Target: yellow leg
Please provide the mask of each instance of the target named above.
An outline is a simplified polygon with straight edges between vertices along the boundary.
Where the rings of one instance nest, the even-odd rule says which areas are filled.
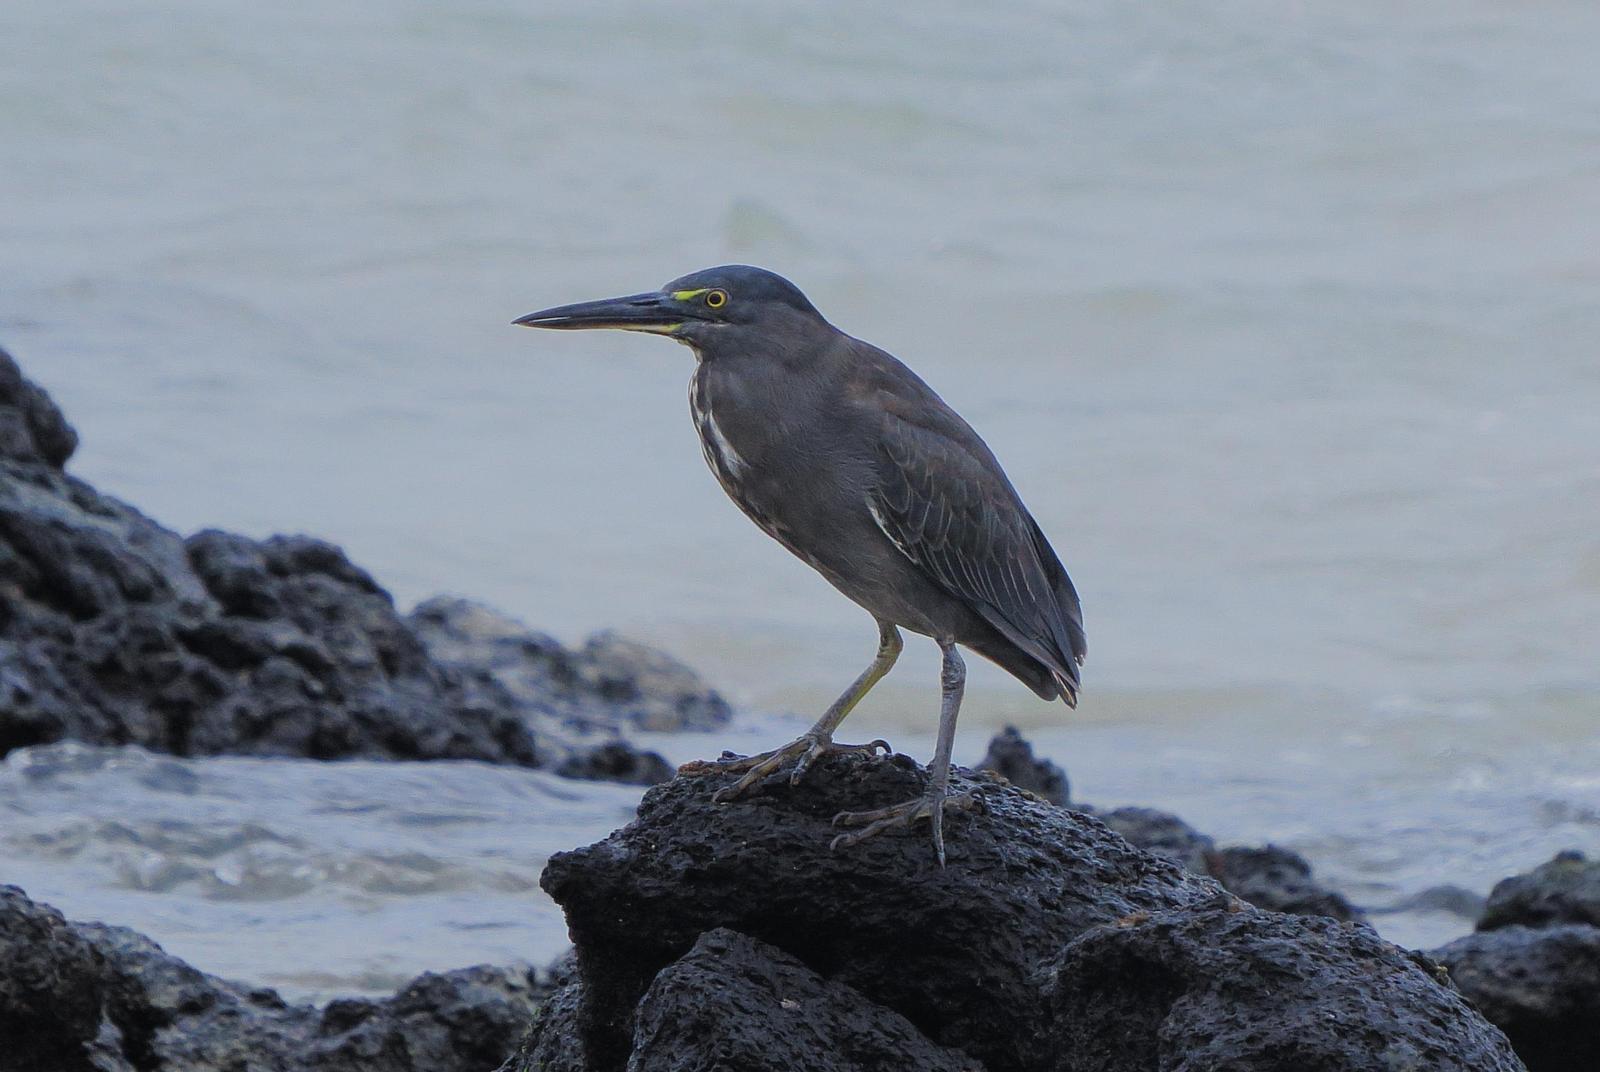
[[[832,742],[832,733],[875,685],[890,671],[904,647],[898,629],[891,623],[880,621],[880,644],[873,662],[800,738],[777,749],[744,758],[692,762],[680,768],[683,773],[727,772],[744,774],[739,781],[718,791],[713,798],[717,803],[737,799],[791,760],[796,763],[790,777],[791,784],[797,784],[814,762],[823,755],[845,753],[875,754],[880,747],[886,755],[891,750],[886,741],[876,740],[864,745],[843,745]]]

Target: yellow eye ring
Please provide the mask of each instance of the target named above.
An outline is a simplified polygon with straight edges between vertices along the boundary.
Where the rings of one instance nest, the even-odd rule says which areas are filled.
[[[708,290],[703,299],[706,306],[713,309],[717,309],[726,305],[729,297],[725,291],[718,289]]]

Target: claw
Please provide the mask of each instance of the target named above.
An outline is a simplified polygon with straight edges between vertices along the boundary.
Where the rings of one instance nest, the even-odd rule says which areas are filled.
[[[892,755],[892,748],[884,739],[876,739],[863,745],[839,745],[828,742],[825,747],[813,747],[806,752],[795,765],[789,779],[791,786],[797,786],[805,774],[819,756],[830,753],[846,753],[859,754],[869,757],[876,757],[878,749],[882,749],[884,755]]]
[[[680,767],[680,773],[697,774],[718,772],[744,774],[737,782],[719,789],[712,797],[713,803],[725,803],[738,799],[791,760],[797,761],[789,779],[791,785],[796,785],[819,757],[830,754],[861,754],[874,757],[880,747],[886,755],[893,751],[886,741],[878,739],[863,745],[836,744],[827,736],[809,733],[790,743],[773,750],[748,757],[738,757],[726,752],[722,759],[693,761]]]
[[[946,810],[968,811],[987,807],[980,789],[971,789],[954,795],[931,792],[915,799],[875,810],[859,812],[840,812],[833,817],[832,826],[861,825],[861,829],[839,834],[830,843],[830,850],[853,846],[896,826],[908,826],[925,817],[930,820],[935,851],[941,868],[946,865],[943,838],[943,815]]]

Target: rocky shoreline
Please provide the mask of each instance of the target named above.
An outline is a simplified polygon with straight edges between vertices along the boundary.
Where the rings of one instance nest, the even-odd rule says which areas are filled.
[[[830,815],[911,795],[926,775],[904,756],[821,763],[798,788],[779,778],[748,804],[711,806],[717,775],[682,775],[627,740],[629,730],[713,729],[731,718],[728,704],[679,661],[608,633],[573,649],[479,604],[439,597],[403,615],[382,587],[333,545],[303,536],[258,540],[211,530],[185,539],[64,471],[78,438],[56,406],[0,350],[0,752],[66,739],[191,755],[468,759],[549,770],[563,776],[651,785],[634,822],[599,843],[552,859],[542,885],[566,910],[576,958],[544,972],[481,966],[421,976],[386,1000],[340,999],[318,1008],[201,973],[127,928],[69,921],[14,887],[0,888],[0,1069],[35,1070],[458,1070],[853,1069],[1123,1070],[1514,1069],[1563,1072],[1600,1068],[1600,864],[1570,853],[1495,887],[1472,934],[1425,954],[1404,951],[1375,935],[1362,909],[1317,882],[1306,860],[1279,847],[1221,846],[1174,815],[1146,808],[1099,810],[1071,800],[1067,775],[1008,730],[978,765],[987,808],[952,820],[950,868],[937,870],[922,836],[886,836],[841,853],[828,852]],[[1478,910],[1470,893],[1439,889],[1457,912]]]
[[[1049,802],[988,772],[959,772],[985,792],[985,810],[952,820],[950,868],[937,870],[920,836],[882,838],[847,852],[829,852],[831,814],[904,796],[926,775],[906,756],[822,763],[799,788],[778,779],[748,806],[712,806],[718,775],[683,775],[646,793],[636,821],[594,845],[552,858],[542,884],[566,911],[576,954],[542,971],[484,965],[421,976],[386,1000],[339,999],[319,1009],[197,971],[128,928],[68,921],[13,887],[0,888],[0,1038],[8,1071],[95,1069],[428,1070],[502,1070],[705,1069],[1284,1069],[1517,1069],[1574,1072],[1596,1068],[1600,1043],[1600,863],[1571,852],[1495,886],[1474,933],[1423,954],[1387,944],[1363,922],[1319,913],[1258,907],[1203,870],[1184,869],[1170,851],[1176,816],[1126,829],[1155,838],[1148,852],[1092,812]],[[1253,893],[1279,871],[1270,867],[1243,885]]]
[[[0,752],[67,738],[93,744],[132,744],[177,755],[232,754],[334,758],[467,759],[551,769],[566,776],[652,784],[672,773],[661,756],[632,748],[623,735],[629,727],[659,730],[712,728],[728,721],[730,706],[681,662],[612,634],[600,634],[575,650],[468,600],[434,599],[403,615],[383,588],[333,544],[300,535],[257,540],[214,530],[184,538],[64,471],[79,440],[58,407],[0,350]]]

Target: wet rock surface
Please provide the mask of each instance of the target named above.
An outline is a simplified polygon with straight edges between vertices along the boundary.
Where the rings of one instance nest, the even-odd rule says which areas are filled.
[[[1579,924],[1559,924],[1541,928],[1510,925],[1460,938],[1429,954],[1449,969],[1451,979],[1490,1021],[1504,1031],[1531,1072],[1592,1072],[1600,1067],[1600,928]]]
[[[1226,847],[1208,857],[1209,872],[1226,888],[1257,907],[1299,915],[1324,916],[1339,920],[1360,919],[1362,914],[1346,898],[1315,881],[1310,863],[1298,854],[1278,846],[1269,845],[1262,847]]]
[[[760,796],[725,806],[710,801],[728,775],[690,773],[647,793],[636,821],[598,844],[552,858],[542,884],[564,906],[577,950],[579,979],[541,1021],[509,1068],[661,1068],[657,1014],[649,1007],[692,977],[706,1012],[698,1034],[743,1033],[780,990],[819,995],[812,1019],[846,1015],[828,995],[846,986],[869,1011],[878,1007],[904,1018],[926,1042],[990,1070],[1097,1069],[1511,1069],[1521,1068],[1506,1042],[1430,966],[1382,941],[1364,925],[1256,910],[1205,879],[1134,847],[1092,816],[1052,806],[1016,788],[957,776],[958,788],[984,785],[988,809],[948,817],[948,868],[937,867],[925,830],[894,831],[850,848],[830,852],[833,813],[894,803],[921,792],[926,774],[904,758],[833,757],[818,764],[798,787],[774,777]],[[773,1031],[765,1047],[782,1054],[793,1039]],[[809,981],[770,982],[802,970]],[[1116,998],[1095,1010],[1096,991]]]
[[[269,1072],[453,1072],[480,1072],[505,1058],[549,989],[528,970],[478,967],[421,976],[384,1001],[339,1000],[323,1008],[288,1004],[272,989],[247,987],[205,974],[169,955],[147,938],[123,927],[68,922],[52,908],[31,901],[17,887],[0,887],[0,1038],[6,1041],[3,1066],[10,1072],[132,1072],[158,1068],[170,1072]]]
[[[1589,860],[1580,852],[1567,850],[1527,873],[1510,877],[1496,884],[1490,894],[1476,928],[1481,931],[1514,925],[1538,927],[1564,923],[1577,923],[1600,927],[1600,860]]]
[[[1065,770],[1051,760],[1036,756],[1032,746],[1015,726],[1009,726],[991,739],[987,753],[974,766],[976,770],[993,772],[1017,787],[1030,791],[1052,804],[1065,805],[1070,804],[1070,784]]]
[[[1504,1036],[1475,1013],[1427,962],[1387,942],[1366,927],[1327,919],[1253,910],[1233,900],[1198,910],[1164,912],[1088,932],[1063,951],[1050,988],[1057,1051],[1075,1055],[1067,1068],[1222,1070],[1233,1072],[1341,1072],[1360,1069],[1520,1069]]]
[[[77,437],[50,399],[0,350],[0,755],[26,745],[71,739],[98,744],[133,744],[181,755],[228,753],[336,758],[461,759],[557,768],[570,775],[640,782],[668,774],[661,757],[635,750],[620,737],[625,728],[702,728],[727,720],[729,707],[687,668],[661,653],[605,633],[574,652],[495,613],[462,601],[435,600],[406,617],[378,583],[330,543],[297,535],[261,540],[210,530],[185,539],[63,471]]]
[[[658,973],[636,1009],[629,1072],[711,1072],[718,1069],[825,1072],[862,1072],[890,1068],[912,1068],[934,1072],[971,1072],[979,1067],[971,1058],[928,1041],[906,1018],[871,1001],[847,985],[821,977],[793,956],[737,932],[720,929],[703,934],[687,954]]]
[[[1210,858],[1216,850],[1215,842],[1210,836],[1203,834],[1174,814],[1148,807],[1127,806],[1104,812],[1084,807],[1134,845],[1171,861],[1185,870],[1198,875],[1210,875]]]
[[[0,349],[0,459],[37,464],[60,469],[77,449],[78,437],[60,410],[44,391],[24,377],[14,361]]]
[[[1600,864],[1570,850],[1527,872],[1500,881],[1490,894],[1474,933],[1431,952],[1431,956],[1446,965],[1454,982],[1490,1020],[1505,1031],[1532,1072],[1580,1072],[1600,1068],[1600,925]]]
[[[1310,863],[1296,853],[1278,846],[1218,848],[1214,840],[1171,813],[1148,807],[1127,806],[1107,811],[1083,803],[1071,804],[1068,798],[1066,772],[1049,760],[1038,756],[1015,727],[1008,727],[992,739],[987,753],[976,768],[996,772],[1012,784],[1035,793],[1044,799],[1095,816],[1135,846],[1160,857],[1193,874],[1216,878],[1223,887],[1257,907],[1294,914],[1327,916],[1339,920],[1361,919],[1364,913],[1342,896],[1316,882]]]
[[[8,1051],[6,1068],[22,1072],[71,1072],[89,1068],[89,1048],[100,1032],[105,964],[99,951],[56,912],[28,901],[19,889],[0,886],[0,1052]],[[16,1041],[30,1040],[24,1052],[17,1052]]]

